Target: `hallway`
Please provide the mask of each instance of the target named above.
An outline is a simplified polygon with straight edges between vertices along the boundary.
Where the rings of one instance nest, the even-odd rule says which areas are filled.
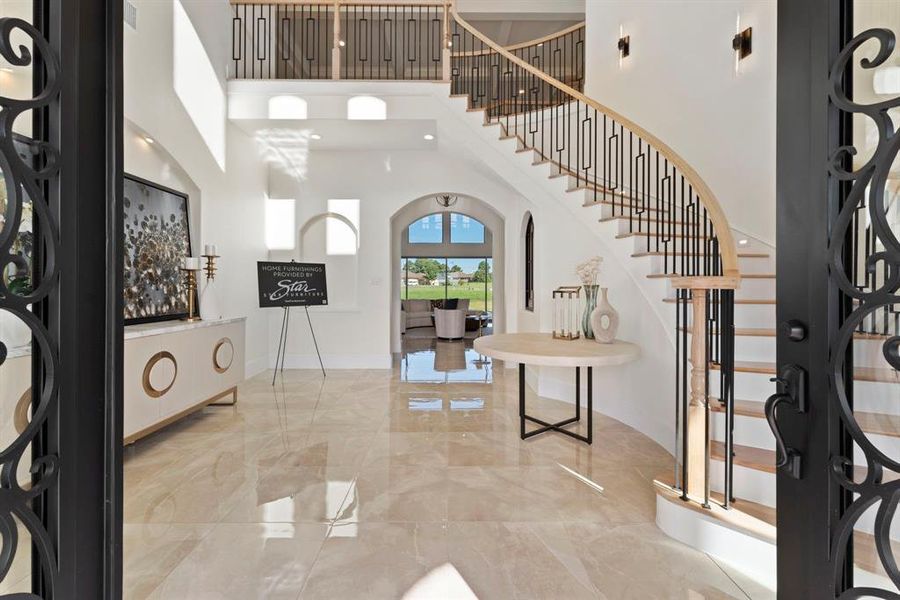
[[[270,371],[241,384],[238,406],[209,408],[125,449],[125,597],[130,599],[433,598],[769,598],[774,594],[712,559],[669,538],[656,527],[653,478],[673,466],[670,456],[651,440],[617,421],[597,415],[593,449],[553,433],[522,442],[519,438],[515,372],[497,367],[491,383],[400,383],[399,364],[391,371],[332,371],[324,382],[317,371],[287,371],[273,390]],[[570,411],[572,406],[529,397],[529,407],[551,418]]]

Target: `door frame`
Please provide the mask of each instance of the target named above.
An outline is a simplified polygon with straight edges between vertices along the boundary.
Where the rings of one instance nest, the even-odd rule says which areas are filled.
[[[858,307],[840,287],[840,276],[852,273],[852,229],[841,212],[846,203],[857,206],[873,174],[886,169],[893,160],[882,132],[874,160],[856,174],[845,176],[853,167],[850,154],[839,149],[853,146],[852,120],[861,107],[852,105],[852,69],[840,70],[853,38],[853,0],[783,0],[778,3],[777,225],[777,361],[779,374],[788,366],[798,366],[806,373],[806,411],[784,410],[777,413],[777,425],[786,446],[800,456],[799,475],[782,468],[777,470],[778,590],[779,598],[811,599],[870,596],[853,587],[853,532],[858,510],[874,500],[893,510],[886,498],[892,487],[881,482],[882,458],[863,446],[868,463],[866,480],[853,482],[854,434],[860,440],[866,437],[853,419],[853,324],[872,307],[882,306],[892,297],[889,292],[860,291]],[[900,342],[900,338],[885,341],[885,357],[891,345]],[[890,543],[886,528],[875,534]],[[849,488],[863,494],[856,504]],[[900,578],[895,567],[886,566],[896,579]],[[877,195],[865,199],[874,206]],[[885,597],[898,597],[885,589]]]
[[[11,294],[0,295],[0,307],[25,316],[36,341],[32,345],[32,419],[2,459],[3,472],[21,462],[32,466],[32,487],[23,490],[13,477],[2,477],[0,505],[4,546],[15,538],[16,518],[32,536],[31,585],[34,598],[61,600],[92,598],[111,600],[122,598],[122,239],[122,0],[34,0],[33,27],[9,21],[10,31],[0,30],[0,45],[24,67],[32,63],[34,75],[34,96],[20,101],[0,98],[0,148],[14,186],[22,185],[36,208],[33,291],[27,303]],[[32,110],[35,163],[44,171],[35,175],[12,153],[11,118]],[[11,30],[31,36],[35,43],[29,57],[8,44]],[[17,548],[13,547],[0,569],[14,561]],[[21,202],[22,195],[12,194],[11,205]]]

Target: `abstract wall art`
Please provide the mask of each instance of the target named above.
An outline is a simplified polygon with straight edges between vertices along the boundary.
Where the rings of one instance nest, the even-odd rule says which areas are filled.
[[[178,319],[186,316],[188,311],[187,286],[180,270],[183,258],[191,254],[188,196],[181,193],[131,175],[124,177],[124,316],[126,324],[133,324]]]

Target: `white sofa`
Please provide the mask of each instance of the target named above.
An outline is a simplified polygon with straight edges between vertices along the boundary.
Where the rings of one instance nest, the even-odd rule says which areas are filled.
[[[412,299],[402,300],[402,311],[403,331],[418,327],[432,327],[432,309],[430,300]]]

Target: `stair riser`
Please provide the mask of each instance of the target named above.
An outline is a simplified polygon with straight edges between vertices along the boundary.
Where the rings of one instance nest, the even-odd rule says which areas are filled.
[[[772,272],[768,258],[744,257],[739,257],[739,267],[742,273],[767,273]],[[665,273],[667,266],[670,273],[673,269],[673,258],[670,253],[667,257],[661,256],[640,257],[641,259],[650,261],[650,266],[648,274]],[[675,258],[674,267],[676,271],[680,269],[681,263],[680,255]]]
[[[735,339],[735,358],[739,361],[771,362],[776,354],[776,338],[772,336],[750,336],[738,335]],[[882,353],[882,341],[878,340],[858,339],[854,341],[854,364],[857,366],[887,368],[887,364]]]
[[[734,465],[734,493],[736,497],[759,503],[768,506],[774,507],[776,502],[775,475],[771,473]],[[711,478],[710,487],[715,491],[720,492],[724,491],[724,462],[712,459],[710,467]]]
[[[854,386],[854,399],[856,410],[896,415],[900,415],[900,385],[882,382],[855,381]],[[775,375],[740,372],[735,372],[735,397],[740,399],[764,401],[776,391],[775,384],[768,380]],[[710,395],[719,396],[719,374],[718,370],[711,370],[710,375]]]
[[[767,420],[760,418],[735,415],[734,444],[774,450],[775,446],[774,436],[768,427]],[[726,421],[724,413],[712,413],[711,423],[712,439],[724,442],[726,433]]]
[[[655,221],[655,213],[648,213],[636,213],[629,218],[616,219],[618,234],[626,234],[632,232],[650,232],[654,233],[658,230],[663,233],[682,234],[684,230],[680,224],[671,225],[664,223],[660,224]]]
[[[741,280],[741,286],[735,293],[736,299],[772,299],[776,298],[776,280],[772,278],[758,279],[760,278],[746,278]]]
[[[734,320],[736,328],[773,328],[775,325],[775,304],[735,304]],[[692,323],[691,315],[689,308],[688,324]],[[671,304],[674,315],[674,310],[677,305]],[[767,360],[772,360],[771,355]]]
[[[703,246],[703,240],[675,237],[665,242],[662,235],[657,241],[656,235],[635,235],[625,239],[633,239],[633,244],[634,252],[665,252],[679,254],[686,251],[688,254],[699,253],[700,255],[699,261],[702,262]]]

